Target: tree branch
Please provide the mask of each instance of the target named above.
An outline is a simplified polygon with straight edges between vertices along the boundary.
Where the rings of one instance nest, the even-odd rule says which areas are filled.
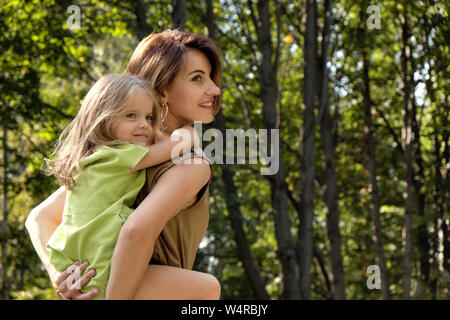
[[[390,125],[389,122],[385,116],[384,113],[379,110],[373,101],[371,101],[372,106],[373,104],[374,109],[377,113],[383,120],[389,132],[393,138],[396,143],[396,149],[402,154],[404,153],[401,142],[398,137],[398,136]]]
[[[48,109],[52,110],[56,112],[62,116],[67,119],[73,120],[74,118],[74,116],[70,115],[65,113],[59,109],[49,104],[43,102],[44,107]]]

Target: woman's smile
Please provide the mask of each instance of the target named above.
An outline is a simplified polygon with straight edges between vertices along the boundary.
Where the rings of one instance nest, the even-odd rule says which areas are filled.
[[[200,107],[207,109],[211,111],[212,111],[214,107],[213,106],[214,99],[208,101],[207,102],[201,103],[200,102]]]

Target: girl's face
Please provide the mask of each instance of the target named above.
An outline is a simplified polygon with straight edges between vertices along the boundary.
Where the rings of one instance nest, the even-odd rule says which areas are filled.
[[[212,113],[214,97],[220,95],[220,90],[215,84],[210,76],[211,72],[211,65],[207,57],[199,49],[188,49],[185,58],[185,62],[183,67],[173,80],[163,92],[162,101],[168,103],[168,114],[163,124],[171,131],[199,120],[203,123],[208,123],[212,122],[214,118]],[[165,109],[162,109],[161,113],[165,113]]]
[[[142,91],[139,91],[132,96],[128,102],[127,106],[123,113],[115,117],[113,127],[113,134],[116,139],[122,139],[132,143],[145,146],[151,143],[153,136],[152,120],[153,110],[153,100],[148,95],[148,94]]]

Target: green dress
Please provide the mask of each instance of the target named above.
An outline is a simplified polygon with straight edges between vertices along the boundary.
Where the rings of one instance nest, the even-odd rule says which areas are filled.
[[[132,144],[123,144],[113,147],[99,146],[94,153],[82,159],[79,163],[83,173],[75,177],[75,186],[67,192],[62,222],[50,239],[47,246],[50,250],[50,261],[58,270],[63,271],[77,260],[81,262],[88,260],[90,265],[85,272],[91,269],[96,269],[96,274],[82,290],[83,293],[96,288],[101,292],[94,299],[104,299],[110,268],[113,253],[121,227],[133,210],[133,204],[146,179],[146,170],[141,170],[130,175],[129,169],[135,167],[148,151],[148,147]]]

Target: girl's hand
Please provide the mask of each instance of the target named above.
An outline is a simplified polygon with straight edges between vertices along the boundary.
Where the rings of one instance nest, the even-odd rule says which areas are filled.
[[[187,148],[188,150],[193,147],[198,147],[200,144],[200,140],[199,136],[194,127],[187,125],[172,132],[171,136],[174,136],[178,138],[183,140],[183,149]]]
[[[170,137],[165,134],[161,131],[157,129],[155,130],[154,131],[154,139],[153,143],[157,143],[170,139]]]
[[[79,261],[77,261],[70,266],[63,272],[56,271],[53,275],[51,279],[54,286],[59,297],[64,300],[89,300],[93,298],[99,294],[98,288],[85,293],[81,293],[81,288],[85,286],[91,279],[95,274],[95,270],[93,269],[80,278],[80,276],[85,270],[89,264],[86,260],[80,267],[79,265]]]

